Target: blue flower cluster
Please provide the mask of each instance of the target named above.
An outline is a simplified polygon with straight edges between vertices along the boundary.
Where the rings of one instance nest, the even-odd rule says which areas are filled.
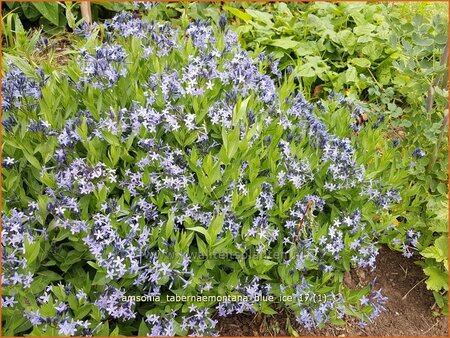
[[[78,89],[84,84],[88,84],[94,88],[105,89],[111,86],[127,73],[125,63],[127,55],[122,46],[112,46],[105,44],[95,49],[95,53],[90,53],[85,50],[81,50],[80,53],[79,62],[81,66],[81,71],[83,75],[77,84]]]
[[[6,112],[15,109],[23,109],[30,108],[31,106],[36,104],[37,100],[41,98],[41,88],[46,79],[42,70],[40,69],[36,72],[40,75],[38,78],[26,74],[11,62],[8,63],[9,70],[2,79],[2,111]],[[8,122],[4,121],[3,125],[7,128]]]
[[[240,49],[236,34],[227,28],[222,17],[218,27],[196,19],[182,32],[167,23],[150,22],[123,12],[104,24],[107,42],[91,51],[82,50],[77,61],[80,77],[70,82],[72,95],[116,95],[121,81],[137,88],[132,102],[96,111],[80,103],[78,115],[57,128],[40,115],[26,126],[29,134],[40,132],[44,143],[51,140],[54,148],[50,163],[34,174],[45,186],[36,198],[32,195],[25,213],[19,203],[2,214],[3,286],[9,288],[2,306],[15,307],[18,290],[30,287],[39,274],[31,268],[23,254],[27,245],[52,236],[50,252],[65,251],[72,244],[82,263],[95,270],[96,290],[69,284],[51,285],[41,292],[37,305],[52,304],[56,309],[52,316],[42,315],[39,309],[24,314],[34,326],[57,325],[61,335],[92,334],[109,320],[118,323],[141,318],[152,336],[171,336],[175,334],[213,335],[216,324],[209,306],[190,304],[189,310],[178,308],[172,311],[154,304],[143,311],[136,302],[122,300],[127,289],[153,296],[175,293],[200,294],[219,289],[248,296],[249,300],[236,303],[222,302],[214,307],[220,316],[259,310],[260,303],[254,299],[274,292],[271,284],[256,276],[249,280],[244,269],[239,276],[237,285],[225,285],[220,280],[239,260],[217,262],[212,268],[209,261],[192,259],[191,255],[221,249],[226,253],[249,253],[267,257],[276,248],[282,250],[283,259],[278,262],[263,259],[264,274],[270,272],[281,288],[279,292],[293,295],[297,320],[304,327],[313,328],[330,322],[333,316],[341,318],[351,305],[341,294],[316,306],[308,307],[301,301],[301,295],[315,292],[312,273],[319,277],[348,269],[341,261],[347,256],[349,266],[374,269],[378,249],[369,227],[364,224],[360,209],[342,210],[339,216],[329,220],[330,198],[315,191],[330,193],[353,190],[384,208],[400,200],[397,190],[387,190],[366,179],[364,166],[356,164],[356,150],[351,140],[334,135],[316,112],[317,107],[295,90],[282,102],[275,82],[282,79],[277,60],[263,54],[256,60]],[[21,109],[29,96],[35,101],[40,99],[44,76],[36,82],[11,65],[3,81],[3,110]],[[95,323],[75,319],[71,294],[80,306],[89,304],[99,312]],[[385,301],[381,294],[374,292],[360,304],[375,309],[370,319],[378,315]],[[274,265],[282,266],[298,280],[290,285],[275,272]],[[14,137],[14,114],[3,121],[8,137]],[[3,169],[13,171],[18,158],[4,157]],[[345,105],[347,99],[340,97],[336,102]]]

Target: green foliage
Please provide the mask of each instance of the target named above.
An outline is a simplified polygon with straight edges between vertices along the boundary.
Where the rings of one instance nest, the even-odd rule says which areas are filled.
[[[440,205],[434,205],[434,210],[436,210],[436,216],[430,219],[430,230],[440,235],[428,246],[423,249],[420,253],[425,259],[421,264],[427,277],[426,283],[429,290],[433,291],[437,304],[441,307],[444,314],[448,314],[448,300],[447,298],[448,286],[448,211],[446,201],[442,200]]]
[[[216,27],[221,13],[226,13],[243,45],[255,58],[263,51],[280,61],[281,76],[277,80],[280,102],[299,89],[314,103],[321,98],[325,107],[314,111],[330,133],[349,140],[354,148],[357,165],[365,165],[366,178],[398,189],[403,201],[389,210],[382,210],[362,197],[356,189],[341,190],[331,193],[324,189],[328,164],[321,162],[318,150],[308,146],[310,141],[307,137],[289,144],[294,156],[308,159],[315,171],[315,181],[301,191],[290,186],[275,189],[275,206],[269,217],[272,229],[282,229],[291,209],[309,194],[317,193],[327,202],[326,212],[307,215],[308,228],[303,228],[299,237],[310,235],[316,242],[329,231],[331,223],[343,210],[360,208],[370,237],[397,250],[418,252],[423,258],[420,263],[427,277],[426,284],[444,313],[448,313],[448,216],[447,131],[443,118],[448,94],[444,87],[447,66],[438,64],[447,38],[447,21],[440,16],[430,17],[427,10],[417,11],[413,19],[407,16],[399,4],[363,3],[198,3],[159,4],[143,14],[146,18],[171,20],[176,27],[183,29],[196,18],[209,18]],[[97,326],[95,335],[147,335],[150,330],[144,319],[146,315],[167,314],[169,309],[188,315],[187,304],[137,304],[138,319],[135,323],[104,320],[98,308],[67,294],[63,286],[56,283],[62,280],[94,297],[108,286],[132,290],[136,274],[117,280],[109,279],[106,269],[94,259],[80,235],[58,226],[48,206],[53,198],[45,193],[45,188],[57,189],[55,151],[58,147],[57,137],[26,131],[27,121],[43,119],[59,132],[81,110],[89,110],[97,123],[111,106],[111,113],[146,102],[145,84],[151,74],[163,74],[170,65],[177,65],[198,51],[189,39],[183,40],[181,49],[160,57],[142,58],[144,44],[136,37],[117,39],[127,53],[126,73],[111,89],[101,90],[87,84],[75,89],[72,82],[80,80],[83,68],[77,57],[81,48],[93,53],[105,36],[104,27],[96,27],[86,41],[73,36],[66,64],[60,65],[53,59],[35,58],[41,31],[25,31],[22,22],[38,22],[46,32],[61,31],[68,26],[73,30],[79,23],[79,3],[6,3],[10,10],[3,18],[5,48],[2,69],[6,71],[8,61],[37,79],[34,68],[39,65],[48,74],[39,104],[30,109],[18,109],[14,115],[21,124],[3,138],[3,156],[18,159],[17,167],[3,170],[3,211],[8,214],[14,208],[24,208],[36,200],[35,226],[48,228],[48,238],[37,236],[24,242],[23,258],[35,276],[29,290],[14,288],[23,310],[40,310],[43,315],[54,316],[56,305],[64,301],[76,320],[89,320]],[[350,244],[355,237],[347,233],[344,239],[346,249],[338,261],[326,256],[323,263],[329,264],[336,270],[326,273],[317,262],[306,260],[302,272],[288,266],[279,258],[286,254],[280,241],[273,244],[244,235],[252,226],[250,220],[256,214],[255,205],[263,181],[278,182],[280,156],[279,141],[288,135],[278,121],[250,126],[249,112],[264,108],[254,94],[239,96],[232,110],[231,128],[213,125],[206,114],[224,88],[214,85],[209,94],[190,98],[182,102],[217,145],[206,150],[196,144],[203,131],[181,129],[167,133],[142,131],[134,137],[100,130],[101,137],[94,137],[86,118],[81,118],[75,130],[80,139],[70,156],[85,158],[90,165],[101,162],[108,168],[118,168],[118,175],[123,175],[145,157],[146,152],[137,146],[138,140],[151,136],[181,150],[187,167],[198,182],[187,187],[186,196],[192,203],[208,206],[224,197],[230,184],[241,177],[241,164],[246,161],[245,182],[246,194],[235,187],[230,196],[230,209],[243,220],[238,246],[226,226],[224,210],[215,210],[208,228],[188,217],[181,228],[170,206],[174,192],[167,188],[148,198],[166,218],[149,233],[147,248],[175,255],[194,254],[192,286],[186,287],[178,280],[168,290],[169,279],[165,277],[157,281],[166,294],[192,295],[208,281],[214,284],[214,292],[219,295],[233,294],[244,276],[259,276],[280,296],[280,281],[291,287],[303,277],[314,287],[310,291],[320,295],[342,293],[346,301],[355,308],[370,289],[349,290],[342,285],[343,273],[352,268]],[[91,222],[92,213],[99,211],[106,202],[115,200],[122,215],[112,221],[114,230],[122,235],[129,233],[129,226],[121,222],[138,206],[134,194],[112,181],[79,199],[80,219]],[[32,327],[21,311],[5,308],[3,334],[58,335],[56,327]],[[345,100],[361,103],[368,111],[368,121],[357,133],[348,128],[355,119],[350,117],[349,109],[325,97],[334,92],[343,92]],[[113,11],[132,8],[130,3],[93,3],[94,19],[102,15],[100,7]],[[426,92],[436,77],[443,77],[436,87],[431,111],[425,109]],[[269,301],[252,306],[263,314],[277,313]],[[52,290],[48,305],[37,304],[36,299],[51,284]],[[142,173],[142,183],[148,186],[157,167],[147,167]],[[368,318],[371,309],[362,307],[347,314],[361,318]],[[155,106],[160,110],[166,105],[162,92],[155,91]],[[297,313],[302,307],[292,301],[283,305]],[[244,256],[249,252],[251,257],[229,260],[210,257]],[[259,63],[260,70],[270,73],[270,62]],[[342,325],[342,319],[334,312],[330,323]],[[264,256],[256,253],[261,244],[270,252]],[[188,334],[177,322],[174,327],[177,334]],[[414,245],[408,230],[421,235]],[[411,155],[418,147],[426,153],[424,157]],[[210,302],[200,302],[199,308],[213,307]],[[288,329],[292,335],[299,335],[289,322]],[[142,218],[137,226],[142,229],[148,225]],[[14,294],[7,288],[6,297]],[[161,263],[174,263],[168,258]],[[383,115],[387,124],[378,119]],[[114,252],[109,246],[105,253]],[[223,47],[220,38],[216,45]]]
[[[61,33],[68,27],[74,30],[81,22],[80,2],[66,1],[21,2],[13,1],[4,3],[8,9],[3,12],[4,16],[11,13],[15,13],[28,23],[42,27],[45,32],[50,34]],[[103,16],[105,11],[116,12],[124,10],[130,10],[133,6],[128,2],[113,3],[105,2],[92,2],[91,4],[93,19],[96,20]]]
[[[393,221],[397,230],[382,237],[382,241],[390,245],[395,236],[402,237],[411,226],[421,232],[420,245],[425,248],[443,235],[447,236],[448,218],[446,208],[439,221],[433,215],[441,203],[447,205],[448,157],[447,130],[444,118],[448,94],[445,84],[448,65],[441,56],[448,38],[448,4],[440,3],[371,4],[355,3],[329,3],[320,2],[304,4],[294,3],[254,4],[236,3],[230,13],[236,20],[236,29],[247,48],[257,51],[263,49],[281,60],[281,68],[293,67],[298,72],[301,87],[314,98],[322,97],[330,92],[346,91],[348,95],[367,102],[369,108],[368,121],[377,119],[383,113],[390,123],[384,130],[387,138],[399,143],[399,151],[396,157],[401,166],[393,164],[390,170],[397,177],[404,177],[405,186],[410,185],[411,194],[402,194],[403,202],[394,215]],[[448,289],[446,275],[447,267],[444,261],[426,259],[424,272],[431,277],[431,285],[435,280],[440,289]],[[425,98],[433,82],[432,110],[426,111]],[[411,153],[419,147],[425,151],[426,157],[416,161],[411,158]],[[437,299],[440,306],[447,299],[441,295]],[[408,177],[403,173],[404,168],[408,168]],[[436,247],[432,246],[428,250],[434,251]],[[393,246],[400,250],[401,246]]]

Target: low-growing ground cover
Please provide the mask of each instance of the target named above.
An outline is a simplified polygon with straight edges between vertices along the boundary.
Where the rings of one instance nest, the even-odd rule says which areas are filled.
[[[305,76],[295,64],[280,63],[280,56],[258,46],[244,50],[238,41],[246,38],[223,13],[230,13],[247,22],[262,9],[240,9],[231,3],[220,12],[217,4],[203,4],[210,19],[196,17],[194,4],[162,4],[132,13],[123,12],[91,27],[80,26],[62,63],[46,60],[42,49],[51,49],[52,39],[43,41],[37,32],[30,43],[24,42],[25,30],[7,32],[2,87],[3,129],[3,202],[2,209],[3,279],[3,329],[5,335],[210,335],[218,333],[217,320],[243,313],[263,315],[288,314],[296,324],[287,326],[293,335],[296,327],[315,330],[353,320],[363,328],[381,315],[387,300],[373,279],[353,286],[348,283],[349,272],[359,268],[374,271],[381,242],[412,256],[421,250],[426,258],[427,285],[436,290],[435,297],[445,307],[440,291],[446,288],[445,236],[433,237],[433,232],[446,232],[445,142],[433,138],[437,156],[431,157],[405,138],[389,138],[389,128],[396,128],[395,116],[383,117],[380,102],[361,95],[349,95],[340,87],[330,86],[327,94],[315,97],[304,86]],[[428,117],[438,123],[442,100],[438,99]],[[423,176],[423,185],[411,182],[424,173],[432,158],[432,174]],[[167,19],[179,11],[182,17]],[[425,203],[431,208],[423,215]],[[13,50],[16,40],[20,48]]]

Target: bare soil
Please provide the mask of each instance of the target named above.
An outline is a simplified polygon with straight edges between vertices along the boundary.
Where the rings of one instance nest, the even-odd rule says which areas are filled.
[[[272,316],[237,315],[219,319],[219,328],[221,336],[289,336],[286,323],[288,319],[300,336],[338,336],[342,337],[349,336],[448,336],[448,316],[433,316],[434,299],[432,294],[426,289],[425,276],[421,268],[415,264],[413,259],[404,258],[401,253],[392,251],[387,248],[382,248],[377,259],[377,268],[373,272],[362,270],[353,271],[345,276],[344,283],[351,287],[365,286],[376,276],[375,289],[382,289],[383,295],[388,297],[388,301],[385,306],[386,310],[372,323],[362,329],[358,325],[356,320],[348,317],[346,325],[340,327],[336,326],[328,326],[322,329],[312,330],[307,330],[297,324],[293,316],[283,313]]]

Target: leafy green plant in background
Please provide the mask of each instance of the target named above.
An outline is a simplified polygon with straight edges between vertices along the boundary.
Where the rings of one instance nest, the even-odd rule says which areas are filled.
[[[358,266],[370,267],[376,256],[378,240],[408,256],[421,251],[427,286],[446,313],[447,265],[445,239],[447,235],[446,142],[441,142],[431,171],[427,169],[441,133],[446,93],[437,89],[432,109],[424,114],[425,95],[431,83],[446,68],[438,65],[443,45],[438,42],[439,20],[417,19],[415,25],[433,40],[431,53],[428,39],[415,45],[403,13],[379,4],[354,5],[361,9],[364,20],[389,32],[403,26],[410,49],[404,49],[376,30],[357,35],[359,23],[353,17],[337,20],[336,13],[346,13],[352,8],[337,4],[294,4],[172,3],[149,6],[137,19],[123,13],[82,36],[74,37],[65,63],[36,57],[33,45],[39,50],[39,32],[27,33],[15,12],[4,18],[9,47],[4,54],[5,85],[21,79],[21,91],[3,92],[3,235],[11,246],[20,245],[20,251],[5,251],[10,263],[4,279],[4,333],[41,335],[74,334],[115,335],[210,334],[214,332],[214,312],[224,315],[245,310],[272,314],[284,308],[291,310],[303,326],[312,327],[326,323],[341,324],[343,312],[364,321],[379,314],[385,297],[369,286],[355,291],[342,286],[343,272]],[[281,304],[251,301],[240,307],[206,301],[191,303],[169,303],[121,302],[121,294],[160,293],[164,295],[292,295],[295,299]],[[365,166],[364,180],[351,187],[333,188],[334,153],[351,153],[356,166]],[[310,12],[339,38],[325,37],[323,53],[301,56],[295,43],[317,39],[319,27],[307,26]],[[357,61],[358,48],[347,41],[341,30],[383,44],[383,56],[376,60],[362,53]],[[154,258],[149,265],[160,267],[163,272],[135,273],[133,266]],[[240,50],[230,27],[225,27],[221,11],[227,14],[240,41],[249,49],[248,56]],[[284,22],[286,17],[304,22],[303,38]],[[125,255],[140,254],[123,243],[149,248],[139,263]],[[326,295],[322,304],[309,303],[298,295]],[[196,80],[188,76],[202,65],[199,59],[209,65]],[[116,236],[114,241],[91,240],[101,232]],[[150,290],[135,282],[151,274]],[[114,256],[117,268],[128,270],[120,279],[110,262]],[[414,74],[401,69],[403,61],[418,68]],[[67,171],[74,170],[73,188],[66,185]],[[186,174],[180,194],[172,184]],[[317,145],[331,137],[328,153]],[[243,85],[253,81],[262,86],[245,91]],[[109,311],[101,301],[109,297],[115,305]],[[428,130],[426,136],[420,124],[426,115]],[[353,74],[356,69],[356,81],[338,80]],[[221,74],[224,78],[214,78],[214,65]],[[163,157],[174,161],[175,168],[168,166]],[[360,123],[363,114],[369,117],[368,124]],[[99,256],[97,246],[102,246],[106,255]],[[312,70],[315,76],[297,75]],[[193,20],[210,18],[210,24]],[[202,219],[184,210],[195,210]],[[103,72],[92,73],[97,65]],[[389,58],[393,49],[399,55]],[[260,239],[253,232],[265,234]]]
[[[76,17],[74,13],[79,5],[79,3],[65,2],[6,2],[4,7],[10,9],[5,11],[4,15],[8,15],[8,13],[15,13],[24,19],[31,23],[36,23],[44,28],[45,31],[52,32],[63,31],[67,25],[73,29],[77,26]]]
[[[62,66],[66,57],[72,51],[62,48],[69,43],[64,35],[53,38],[49,38],[42,33],[42,30],[29,30],[25,29],[19,15],[13,12],[10,12],[2,17],[2,26],[3,44],[2,49],[3,55],[8,55],[18,63],[25,61],[31,65],[35,66],[43,63],[54,64]]]
[[[424,248],[420,253],[426,259],[421,264],[427,277],[426,283],[429,290],[432,290],[438,305],[443,311],[443,313],[448,314],[448,301],[447,299],[448,285],[448,213],[447,203],[444,199],[439,201],[437,205],[430,205],[435,212],[435,216],[431,218],[432,225],[430,226],[430,230],[436,232],[438,236],[431,245]]]
[[[43,27],[44,31],[48,33],[54,33],[63,32],[67,26],[72,29],[76,28],[82,20],[80,10],[80,2],[64,1],[46,1],[42,2],[5,2],[4,11],[3,15],[7,15],[10,13],[15,13],[19,15],[22,20],[26,20],[30,25],[35,26]],[[105,10],[112,12],[124,10],[129,10],[133,8],[131,2],[91,2],[92,13],[95,21],[106,14]]]

